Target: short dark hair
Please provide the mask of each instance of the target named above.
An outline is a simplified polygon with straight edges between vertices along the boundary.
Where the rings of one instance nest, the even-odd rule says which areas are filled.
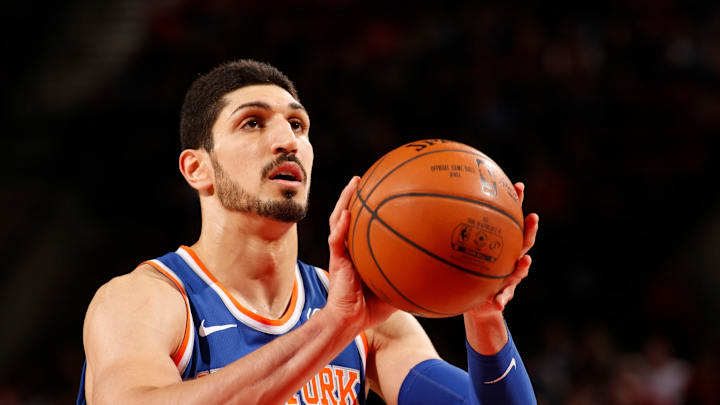
[[[276,68],[266,63],[248,59],[243,59],[225,63],[215,68],[208,73],[197,78],[190,87],[185,97],[181,112],[180,126],[181,150],[202,148],[212,152],[213,146],[212,128],[219,113],[225,105],[224,96],[236,89],[252,85],[263,84],[269,84],[276,85],[286,90],[299,102],[298,94],[292,82],[281,72]]]

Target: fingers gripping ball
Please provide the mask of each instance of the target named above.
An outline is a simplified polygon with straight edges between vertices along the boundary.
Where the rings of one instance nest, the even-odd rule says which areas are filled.
[[[520,200],[512,184],[498,165],[483,153],[467,145],[447,140],[423,140],[404,145],[383,156],[364,174],[350,203],[351,222],[348,232],[348,249],[356,268],[367,286],[378,296],[395,307],[423,317],[449,317],[465,312],[492,298],[502,286],[504,279],[512,273],[522,247],[524,223]]]

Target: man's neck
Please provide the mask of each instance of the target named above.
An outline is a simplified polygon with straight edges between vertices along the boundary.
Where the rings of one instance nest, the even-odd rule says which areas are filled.
[[[239,302],[254,312],[267,318],[278,319],[283,315],[290,300],[294,283],[297,254],[297,228],[295,223],[283,223],[254,215],[232,213],[216,218],[204,217],[200,238],[192,247],[201,260],[213,274]]]

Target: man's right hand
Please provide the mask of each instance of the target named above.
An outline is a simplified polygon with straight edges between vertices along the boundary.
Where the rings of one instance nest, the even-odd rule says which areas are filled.
[[[343,190],[329,219],[330,233],[328,240],[330,251],[329,271],[330,275],[330,282],[328,300],[325,308],[337,316],[339,322],[343,322],[358,333],[375,326],[386,320],[396,309],[380,299],[365,286],[353,264],[346,246],[346,239],[350,221],[350,214],[347,208],[351,197],[356,191],[360,178],[355,175]]]

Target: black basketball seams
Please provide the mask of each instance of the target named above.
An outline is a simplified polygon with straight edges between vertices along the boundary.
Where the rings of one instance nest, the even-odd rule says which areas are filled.
[[[357,197],[363,207],[372,215],[367,225],[366,240],[370,255],[376,267],[386,282],[399,296],[412,305],[427,312],[445,316],[454,315],[454,314],[440,312],[426,308],[416,303],[401,292],[388,277],[375,257],[370,236],[370,229],[374,220],[376,220],[380,223],[387,229],[404,241],[420,251],[454,268],[475,276],[493,279],[503,279],[510,275],[494,276],[475,272],[457,265],[442,258],[423,248],[395,230],[377,215],[377,211],[382,205],[388,201],[396,198],[413,194],[424,194],[423,197],[427,197],[429,193],[405,193],[391,196],[381,202],[376,210],[372,210],[363,198],[358,195]],[[452,198],[457,197],[440,194],[435,195],[429,195],[436,197],[447,197]],[[457,199],[467,200],[471,202],[479,202],[469,199],[459,198]],[[359,217],[362,210],[360,210],[357,215]],[[355,245],[353,238],[353,248]]]
[[[372,194],[382,182],[394,172],[403,166],[412,161],[421,157],[432,154],[446,152],[457,152],[469,154],[487,159],[490,159],[485,155],[478,151],[474,152],[462,149],[445,149],[441,150],[429,151],[412,157],[400,163],[392,169],[385,174],[375,185],[370,191],[366,197],[368,201]]]
[[[440,312],[426,308],[416,303],[401,292],[389,279],[378,262],[375,256],[372,248],[372,244],[370,238],[370,229],[373,220],[377,218],[374,214],[373,216],[368,224],[366,236],[368,247],[369,252],[372,259],[380,273],[385,280],[397,294],[410,304],[429,313],[433,313],[438,315],[445,316],[453,315],[454,314]]]
[[[372,176],[377,169],[381,164],[387,157],[387,155],[384,155],[383,157],[374,164],[371,168],[370,172],[367,173],[364,184],[358,184],[358,186],[356,190],[357,191],[356,195],[358,195],[369,182]],[[351,211],[355,204],[356,200],[353,200],[349,207],[349,211],[350,209]]]
[[[460,149],[444,149],[425,152],[402,161],[386,173],[374,185],[363,199],[362,192],[370,182],[371,178],[387,155],[382,158],[369,173],[363,185],[356,190],[356,200],[360,201],[361,206],[358,210],[354,223],[351,238],[351,252],[354,257],[356,232],[355,231],[364,207],[371,216],[367,224],[366,239],[370,255],[376,267],[384,279],[393,290],[408,303],[426,312],[443,316],[454,315],[449,313],[444,313],[425,308],[404,295],[390,280],[378,262],[375,256],[370,237],[370,229],[375,220],[400,239],[404,241],[414,248],[435,259],[455,269],[474,276],[492,279],[503,279],[511,274],[496,276],[480,273],[451,262],[433,253],[414,242],[393,228],[379,216],[378,211],[383,205],[395,199],[405,197],[413,198],[418,197],[443,198],[462,201],[483,206],[496,212],[508,218],[523,232],[523,225],[507,212],[488,203],[470,198],[438,193],[404,193],[391,195],[380,202],[374,210],[370,208],[367,202],[375,191],[383,181],[400,168],[417,159],[431,154],[447,152],[459,152],[490,160],[487,156],[478,151],[471,151]],[[355,206],[355,201],[351,204]]]
[[[372,176],[377,169],[387,157],[387,154],[382,157],[372,166],[371,171],[367,173],[367,177],[364,184],[358,184],[358,187],[356,189],[356,198],[352,202],[349,208],[351,214],[354,206],[357,201],[361,200],[360,194],[362,190],[369,182]],[[354,249],[355,245],[354,240],[355,230],[356,230],[359,217],[362,210],[360,209],[357,214],[354,221],[352,234],[350,240],[351,245],[350,250],[351,256],[354,256]],[[363,206],[367,206],[366,205],[363,200],[362,202]]]
[[[382,157],[373,165],[372,169],[368,174],[368,175],[364,184],[359,184],[358,186],[358,190],[361,191],[369,182],[372,176],[377,169],[388,156],[390,154],[387,154]]]
[[[425,254],[439,261],[456,269],[475,276],[494,279],[503,279],[513,273],[502,275],[490,275],[478,272],[453,263],[444,258],[437,255],[424,248],[393,228],[376,213],[387,202],[402,197],[433,197],[453,199],[474,203],[493,209],[496,207],[474,200],[450,195],[426,193],[405,193],[390,196],[381,202],[373,213],[373,220],[376,220],[399,238]],[[370,223],[368,226],[368,235],[369,233]]]
[[[366,236],[369,252],[372,259],[380,273],[385,280],[398,295],[410,304],[427,312],[443,316],[455,315],[454,314],[438,312],[419,305],[406,296],[390,281],[375,257],[369,235],[370,234],[369,230],[373,220],[377,217],[374,211],[369,208],[364,200],[358,194],[357,198],[361,203],[371,214],[371,218],[368,224]],[[361,209],[358,213],[358,218],[362,211]],[[353,247],[355,246],[354,239],[353,240]]]
[[[427,155],[444,152],[458,152],[470,154],[474,156],[489,159],[486,155],[478,151],[475,152],[462,149],[444,149],[440,150],[429,151],[412,157],[398,164],[382,177],[373,187],[363,201],[361,197],[361,192],[368,183],[371,177],[377,169],[390,153],[386,154],[378,160],[367,177],[364,185],[359,185],[356,191],[356,200],[352,202],[350,209],[351,210],[357,200],[361,201],[363,207],[367,209],[375,215],[371,209],[367,205],[364,201],[368,200],[377,187],[391,174],[401,167],[414,160]],[[354,222],[351,238],[351,256],[354,256],[354,245],[355,232],[360,214],[361,210],[359,210]]]
[[[482,201],[472,199],[467,197],[438,193],[416,193],[412,192],[410,193],[404,193],[391,195],[379,203],[375,211],[379,210],[381,206],[388,202],[397,198],[406,197],[434,197],[451,199],[468,202],[473,204],[480,205],[493,210],[501,214],[509,219],[524,233],[524,226],[519,223],[513,216],[504,210],[493,205]]]

